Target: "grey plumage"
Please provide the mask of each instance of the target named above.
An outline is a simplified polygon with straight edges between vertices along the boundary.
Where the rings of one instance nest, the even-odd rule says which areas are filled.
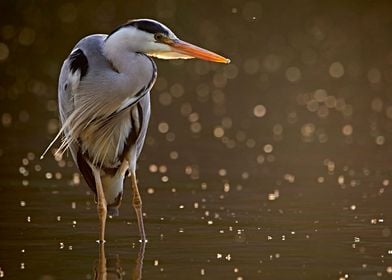
[[[196,57],[206,60],[224,63],[229,63],[228,59],[178,39],[172,31],[162,24],[154,20],[143,19],[130,21],[116,29],[108,35],[90,35],[79,41],[64,62],[60,74],[58,88],[59,109],[62,126],[58,134],[45,151],[43,156],[62,133],[64,137],[56,154],[61,155],[68,149],[89,186],[96,193],[98,214],[100,221],[100,242],[104,241],[106,218],[107,213],[117,215],[122,196],[125,177],[130,175],[133,192],[133,204],[137,217],[141,240],[146,241],[143,222],[142,205],[136,178],[136,162],[141,152],[146,135],[150,114],[150,91],[154,84],[157,75],[156,66],[151,57],[166,59],[187,59]]]
[[[135,170],[136,161],[142,149],[147,130],[150,114],[150,99],[149,92],[156,79],[156,67],[151,58],[141,54],[136,54],[134,58],[135,64],[140,61],[144,63],[144,69],[135,68],[132,73],[124,77],[117,77],[122,75],[104,56],[102,48],[106,35],[92,35],[81,40],[76,46],[64,63],[60,73],[58,93],[60,115],[65,137],[59,150],[59,154],[69,148],[74,159],[92,190],[96,193],[94,178],[88,164],[81,161],[89,160],[93,165],[99,166],[102,170],[102,182],[110,214],[117,214],[117,208],[119,204],[118,196],[122,193],[124,177],[117,171],[126,153],[130,153],[131,163],[130,169]],[[80,65],[78,70],[74,72],[71,69],[75,51],[85,56],[89,66]],[[129,85],[118,90],[112,82],[117,79],[123,81]],[[144,79],[140,79],[140,72],[144,74]],[[132,102],[124,103],[127,99],[132,99]],[[82,70],[88,68],[84,76]],[[106,94],[96,94],[102,91]],[[94,81],[100,81],[99,85]]]

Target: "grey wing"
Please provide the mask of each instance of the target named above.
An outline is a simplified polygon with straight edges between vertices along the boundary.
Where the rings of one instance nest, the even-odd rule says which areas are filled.
[[[58,99],[59,113],[62,126],[68,118],[74,110],[74,104],[72,94],[69,78],[71,73],[70,66],[69,57],[64,62],[61,69],[58,86]],[[72,155],[76,163],[76,152],[73,144],[70,149]],[[68,131],[64,131],[65,135],[67,135]]]
[[[60,119],[63,125],[65,122],[75,109],[73,94],[73,92],[78,86],[81,79],[86,75],[88,68],[88,62],[87,58],[81,49],[75,49],[64,62],[61,69],[58,86],[58,99]],[[74,160],[91,190],[96,192],[95,180],[91,169],[81,152],[79,145],[76,143],[71,143],[69,149]],[[69,132],[66,127],[64,130],[65,138]]]
[[[81,79],[86,75],[88,68],[88,62],[87,58],[81,49],[74,49],[69,56],[64,62],[60,74],[58,88],[58,99],[60,119],[63,125],[67,119],[72,113],[74,111],[75,107],[73,96],[73,91],[77,88],[79,84]],[[78,147],[74,142],[70,147],[70,150],[73,158],[77,163],[77,157]],[[65,129],[64,133],[66,138],[68,133],[67,129]]]

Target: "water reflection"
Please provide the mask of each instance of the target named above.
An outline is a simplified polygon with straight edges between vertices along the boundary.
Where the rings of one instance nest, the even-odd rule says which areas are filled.
[[[134,269],[132,277],[133,280],[137,280],[142,279],[142,273],[144,256],[145,250],[146,242],[142,242],[140,245],[140,249],[136,261],[135,269]]]
[[[120,256],[117,254],[114,256],[107,257],[105,250],[105,243],[99,245],[98,260],[95,261],[93,279],[98,280],[107,280],[124,279],[125,272],[121,264]],[[132,274],[132,280],[138,280],[142,279],[142,273],[144,256],[145,252],[146,242],[142,242],[135,262],[134,267]]]

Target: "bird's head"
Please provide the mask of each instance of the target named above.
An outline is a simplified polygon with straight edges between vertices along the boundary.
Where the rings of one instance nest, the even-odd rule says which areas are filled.
[[[184,59],[197,58],[209,61],[223,63],[229,63],[230,60],[210,51],[204,49],[183,41],[178,38],[170,29],[161,23],[150,19],[139,19],[135,20],[132,20],[114,30],[106,39],[107,43],[112,42],[114,48],[121,46],[125,46],[130,51],[143,53],[150,56],[162,59]]]

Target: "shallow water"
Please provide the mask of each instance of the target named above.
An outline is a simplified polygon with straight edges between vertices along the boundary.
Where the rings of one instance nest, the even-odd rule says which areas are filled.
[[[309,166],[307,175],[292,182],[273,175],[251,179],[242,184],[228,186],[219,175],[209,174],[210,182],[206,185],[189,181],[154,184],[154,193],[150,194],[143,188],[144,205],[146,229],[149,241],[146,245],[141,272],[145,279],[170,278],[183,279],[187,277],[222,279],[247,279],[262,278],[287,279],[292,277],[302,279],[328,278],[337,279],[346,275],[354,279],[373,279],[387,277],[392,259],[390,212],[389,185],[384,176],[374,173],[372,169],[367,176],[361,174],[350,176],[350,180],[357,180],[361,182],[359,186],[342,187],[334,175],[329,175],[325,170],[326,181],[322,183],[316,182],[315,169]],[[0,245],[2,249],[1,266],[6,276],[12,279],[92,279],[99,268],[99,246],[94,242],[97,238],[98,222],[92,196],[86,193],[87,186],[70,186],[69,180],[31,180],[29,186],[2,186],[1,238]],[[120,216],[109,220],[107,230],[107,242],[105,246],[108,270],[113,277],[128,279],[135,275],[141,245],[138,241],[138,231],[130,201],[130,192],[127,188]],[[273,182],[279,182],[278,191],[267,192]],[[140,178],[149,178],[149,172],[140,172]]]
[[[281,2],[215,1],[207,9],[197,1],[145,1],[141,4],[102,2],[91,10],[91,1],[62,3],[33,1],[3,1],[0,11],[9,11],[0,21],[0,133],[0,278],[11,279],[202,279],[389,279],[392,274],[391,148],[392,118],[392,39],[390,32],[392,4],[388,1],[377,2],[305,1],[300,5]],[[148,244],[140,244],[135,215],[130,202],[131,193],[128,182],[119,216],[108,220],[105,247],[100,247],[95,241],[98,237],[98,221],[93,196],[69,157],[56,161],[50,153],[41,161],[39,156],[58,130],[56,97],[57,77],[61,63],[76,41],[84,35],[96,32],[107,32],[127,19],[147,16],[158,19],[170,26],[180,37],[228,56],[233,62],[228,65],[215,65],[198,61],[158,61],[159,77],[152,93],[152,120],[137,172],[142,195]]]

